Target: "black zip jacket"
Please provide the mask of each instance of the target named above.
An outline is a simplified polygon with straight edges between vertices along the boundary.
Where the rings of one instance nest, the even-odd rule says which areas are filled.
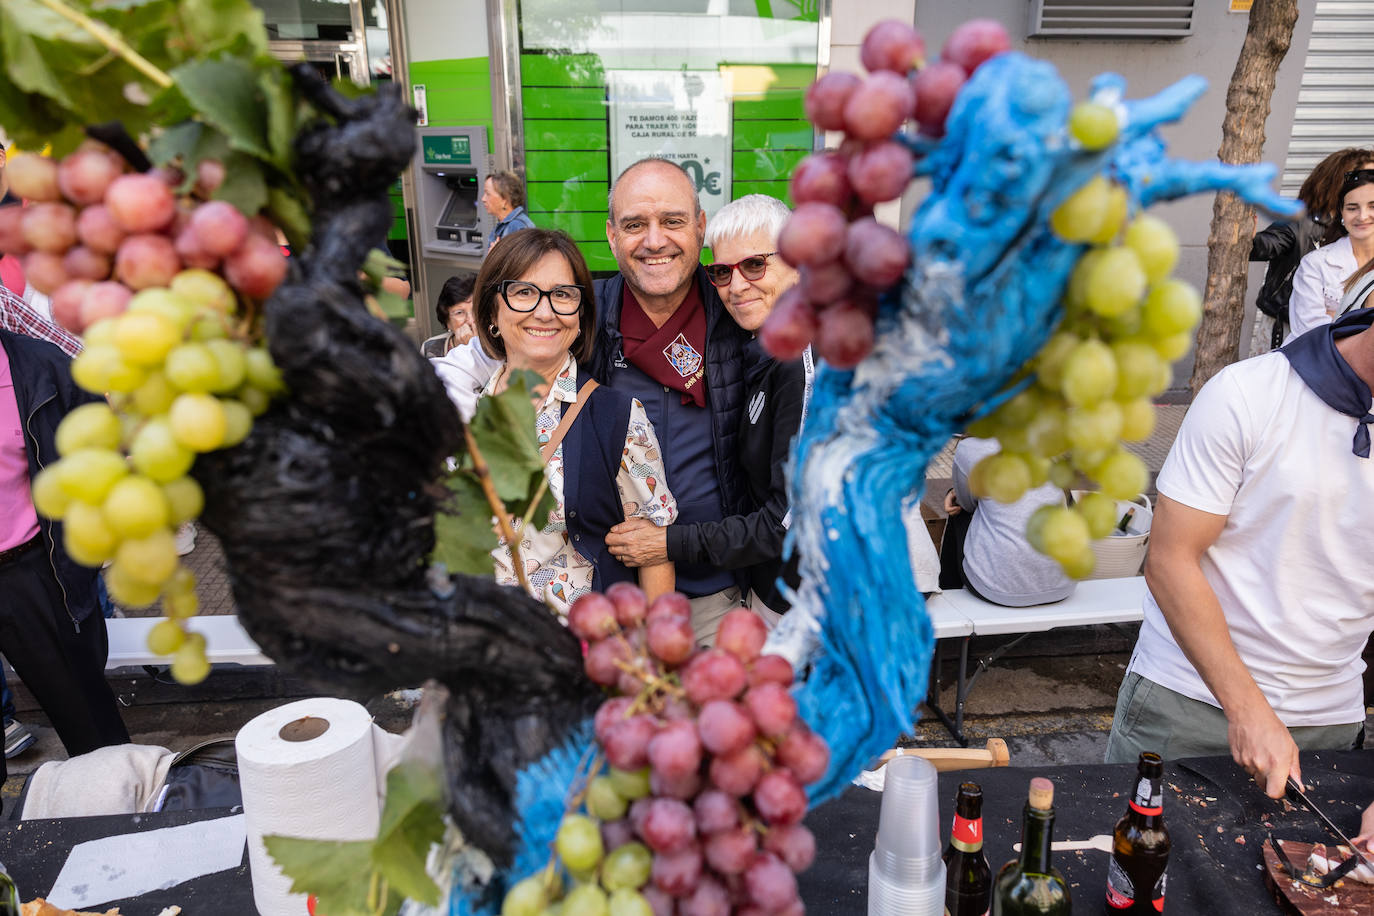
[[[54,439],[57,425],[68,412],[80,405],[101,400],[78,387],[69,372],[70,360],[56,345],[0,329],[0,342],[7,354],[27,450],[30,481],[44,468],[59,459]],[[45,555],[64,596],[67,612],[76,629],[93,613],[98,613],[97,582],[98,571],[81,565],[69,556],[63,547],[61,523],[47,519],[40,514],[39,522]]]
[[[1272,223],[1254,236],[1249,261],[1269,261],[1263,284],[1257,297],[1256,306],[1264,313],[1287,324],[1289,302],[1292,291],[1292,279],[1302,258],[1321,245],[1328,227],[1308,216],[1304,216],[1297,222],[1280,221]]]

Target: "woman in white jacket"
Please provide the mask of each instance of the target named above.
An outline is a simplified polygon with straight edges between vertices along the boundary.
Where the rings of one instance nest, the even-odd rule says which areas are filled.
[[[1291,329],[1288,341],[1315,327],[1332,321],[1344,296],[1346,280],[1374,256],[1374,163],[1347,173],[1341,191],[1341,208],[1339,215],[1347,235],[1304,256],[1294,276],[1289,309]]]

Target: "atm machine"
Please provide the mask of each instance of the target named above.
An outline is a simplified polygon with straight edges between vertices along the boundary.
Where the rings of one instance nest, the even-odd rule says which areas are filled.
[[[485,126],[416,128],[417,143],[413,161],[416,247],[423,262],[424,287],[415,289],[417,319],[421,327],[434,326],[433,306],[439,290],[450,277],[465,273],[475,274],[480,266],[495,221],[479,202],[490,167]],[[436,327],[427,334],[439,333]]]

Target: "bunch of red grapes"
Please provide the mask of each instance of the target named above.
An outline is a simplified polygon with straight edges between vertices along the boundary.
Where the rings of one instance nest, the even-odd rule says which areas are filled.
[[[723,619],[713,648],[697,649],[686,597],[668,594],[648,604],[639,588],[623,583],[579,599],[569,611],[568,626],[587,643],[586,674],[615,693],[595,714],[595,734],[610,770],[591,777],[578,803],[561,824],[554,845],[568,883],[553,866],[514,885],[502,906],[504,916],[541,912],[556,900],[564,912],[606,912],[660,916],[718,916],[804,913],[794,874],[810,866],[815,854],[815,839],[801,821],[808,807],[804,786],[822,778],[829,764],[829,747],[800,719],[790,690],[794,670],[783,657],[761,654],[767,634],[765,624],[749,610],[737,609]]]
[[[865,79],[846,72],[831,72],[812,84],[805,97],[806,116],[819,128],[846,134],[838,149],[815,153],[801,161],[790,182],[795,211],[779,236],[778,252],[801,272],[800,281],[782,296],[759,333],[764,346],[779,359],[796,359],[814,341],[820,356],[835,369],[851,369],[872,351],[878,296],[901,279],[909,263],[909,247],[901,234],[874,219],[873,205],[899,198],[912,178],[914,158],[909,146],[893,136],[911,119],[923,135],[942,137],[948,114],[963,83],[987,59],[1010,48],[1010,38],[999,22],[974,19],[958,27],[944,44],[939,61],[925,63],[925,41],[910,24],[886,19],[869,30],[861,47],[861,61],[870,74]]]
[[[0,208],[0,252],[22,257],[26,277],[34,288],[50,296],[56,321],[78,334],[95,321],[124,313],[132,294],[144,289],[168,287],[182,269],[197,268],[219,272],[236,291],[251,299],[265,299],[284,278],[287,266],[273,227],[266,219],[247,217],[229,202],[207,200],[225,179],[224,165],[209,159],[199,164],[191,194],[177,194],[185,176],[177,169],[157,169],[144,173],[129,172],[125,159],[103,144],[90,141],[59,162],[36,154],[21,154],[11,159],[5,170],[13,192],[26,200],[27,206]]]

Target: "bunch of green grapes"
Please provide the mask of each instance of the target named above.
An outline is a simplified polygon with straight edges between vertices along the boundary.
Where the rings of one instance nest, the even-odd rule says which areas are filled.
[[[110,563],[105,580],[114,599],[127,606],[146,606],[160,600],[166,617],[151,630],[148,643],[155,653],[173,655],[171,671],[181,684],[199,683],[209,672],[203,635],[187,632],[184,622],[198,610],[194,574],[180,563],[173,538],[176,527],[197,517],[204,506],[201,486],[188,474],[197,454],[236,445],[249,435],[254,417],[266,410],[272,397],[283,390],[280,374],[265,347],[250,345],[238,323],[236,294],[225,280],[210,270],[195,268],[179,271],[166,288],[150,287],[133,294],[124,313],[95,321],[84,329],[85,350],[71,363],[72,378],[89,393],[108,394],[109,402],[89,403],[69,412],[57,429],[56,444],[61,457],[33,479],[33,502],[40,513],[64,523],[64,547],[75,560],[90,567]]]
[[[1108,536],[1117,523],[1115,500],[1134,499],[1148,483],[1147,468],[1121,443],[1145,441],[1157,422],[1153,400],[1170,385],[1173,362],[1188,352],[1202,311],[1200,294],[1191,285],[1170,276],[1180,253],[1177,238],[1165,222],[1145,214],[1131,215],[1126,189],[1098,175],[1065,200],[1051,215],[1051,229],[1064,240],[1090,245],[1075,266],[1064,294],[1065,319],[1029,365],[1030,383],[993,413],[971,425],[970,434],[999,439],[1002,451],[981,461],[970,474],[970,486],[978,496],[1013,503],[1029,489],[1050,482],[1067,491],[1082,475],[1100,487],[1069,506],[1042,508],[1033,515],[1026,531],[1032,546],[1059,562],[1069,576],[1082,579],[1091,573],[1095,562],[1090,541]],[[1070,135],[1086,149],[1102,149],[1114,142],[1119,128],[1112,108],[1089,102],[1075,107],[1068,124]]]

